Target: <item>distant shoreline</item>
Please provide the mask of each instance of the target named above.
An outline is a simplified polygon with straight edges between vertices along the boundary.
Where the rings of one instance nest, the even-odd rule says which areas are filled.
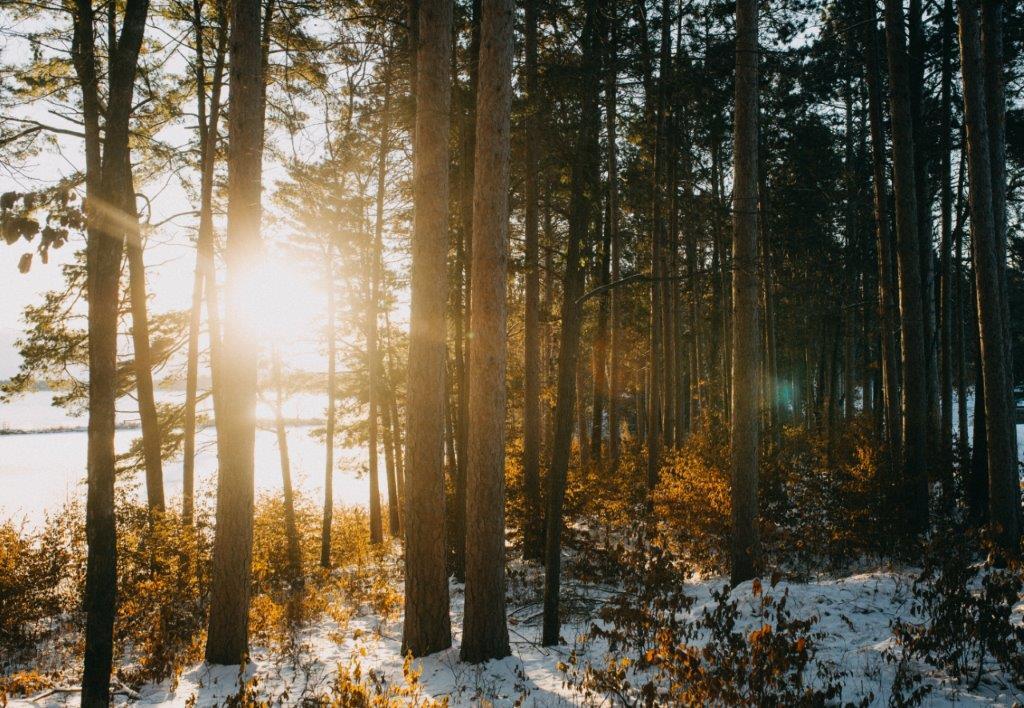
[[[0,437],[7,436],[41,435],[71,433],[88,433],[88,425],[72,425],[70,426],[57,426],[42,428],[33,428],[25,429],[5,427],[0,427]],[[286,427],[312,427],[325,424],[325,420],[313,418],[293,418],[284,420]],[[137,430],[141,428],[141,424],[137,420],[118,424],[115,430]],[[275,425],[275,421],[271,419],[261,419],[257,421],[257,426],[261,428],[271,428]],[[213,428],[214,422],[199,425],[200,429]]]

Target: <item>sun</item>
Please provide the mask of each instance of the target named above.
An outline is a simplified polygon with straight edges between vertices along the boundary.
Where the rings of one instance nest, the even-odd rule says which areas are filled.
[[[261,347],[275,347],[285,355],[298,344],[317,336],[318,323],[325,309],[325,294],[322,279],[317,277],[312,269],[302,267],[293,260],[274,254],[266,254],[240,274],[241,309],[248,325]]]

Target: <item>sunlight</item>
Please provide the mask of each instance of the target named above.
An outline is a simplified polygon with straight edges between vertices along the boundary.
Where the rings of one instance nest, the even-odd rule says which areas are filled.
[[[322,281],[287,259],[267,253],[241,277],[240,291],[247,323],[262,348],[277,346],[286,356],[293,345],[317,336],[317,320],[324,306]]]

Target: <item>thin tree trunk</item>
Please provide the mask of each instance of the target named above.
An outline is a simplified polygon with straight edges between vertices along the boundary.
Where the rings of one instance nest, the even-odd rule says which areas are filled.
[[[160,423],[156,407],[152,374],[152,361],[149,334],[149,324],[142,236],[135,203],[135,196],[131,178],[131,165],[126,168],[128,175],[128,188],[124,199],[127,228],[126,246],[129,276],[130,305],[132,316],[132,337],[134,353],[134,367],[141,428],[147,499],[149,512],[162,512],[165,508],[163,481],[161,437]]]
[[[876,248],[878,264],[878,314],[880,327],[882,391],[886,437],[893,459],[900,459],[902,426],[897,358],[897,308],[894,293],[896,280],[893,271],[893,248],[888,209],[888,194],[886,174],[886,150],[880,80],[878,31],[876,25],[874,0],[868,0],[867,5],[866,43],[869,120],[871,140]]]
[[[944,0],[942,16],[941,119],[941,163],[940,186],[941,227],[940,246],[940,302],[941,306],[940,337],[941,450],[943,470],[952,462],[953,401],[952,320],[953,299],[952,278],[952,153],[952,47],[954,27],[952,0]]]
[[[892,117],[893,168],[896,208],[897,253],[899,270],[899,299],[901,318],[902,376],[902,490],[900,506],[908,532],[922,533],[928,527],[928,475],[927,471],[928,423],[927,343],[924,322],[924,286],[922,282],[918,212],[915,182],[913,125],[902,0],[885,0],[886,39],[890,78],[890,94]]]
[[[281,467],[285,526],[288,548],[289,569],[292,583],[298,586],[302,586],[303,576],[300,546],[296,522],[293,490],[285,421],[283,415],[284,387],[279,350],[275,346],[272,355],[272,374],[275,390],[275,430]]]
[[[618,187],[617,114],[617,89],[618,21],[615,2],[609,2],[607,10],[609,17],[607,23],[608,31],[606,52],[605,99],[605,117],[607,136],[608,226],[610,241],[610,276],[612,283],[620,280],[621,240],[618,224],[619,210]],[[610,293],[610,390],[608,406],[609,426],[609,454],[613,466],[618,463],[621,441],[620,402],[622,387],[622,338],[621,296],[616,289]]]
[[[218,4],[218,31],[212,83],[207,114],[206,73],[203,44],[202,0],[194,0],[193,5],[196,52],[196,70],[200,155],[200,212],[196,254],[196,261],[188,335],[183,440],[183,485],[182,518],[187,525],[193,523],[194,505],[196,414],[198,395],[199,342],[204,291],[210,295],[208,301],[216,302],[213,256],[213,223],[212,194],[221,103],[221,93],[227,46],[227,29],[223,6]],[[211,355],[219,338],[219,332],[214,331],[211,318],[209,335]]]
[[[410,465],[406,491],[405,606],[402,652],[421,657],[451,647],[448,582],[445,561],[443,439],[445,357],[445,295],[447,288],[449,123],[450,115],[452,28],[452,0],[419,0],[416,92],[417,104],[414,149],[413,199],[414,207],[412,250],[406,457]]]
[[[734,584],[753,578],[760,572],[761,556],[758,516],[758,454],[759,422],[758,399],[759,337],[754,336],[760,328],[758,308],[758,59],[759,57],[757,0],[736,0],[736,84],[734,131],[733,227],[733,314],[732,321],[733,373],[731,418],[732,440],[732,499],[731,580]]]
[[[327,377],[327,408],[325,428],[325,452],[324,497],[322,513],[320,565],[324,568],[331,568],[331,551],[333,512],[334,443],[336,420],[336,311],[333,266],[333,248],[329,243],[325,250],[325,279],[327,294],[327,321],[326,328],[328,368]]]
[[[543,557],[541,524],[540,471],[541,437],[541,366],[539,234],[538,144],[539,136],[538,123],[539,101],[537,82],[537,0],[527,0],[525,7],[524,41],[525,49],[525,83],[528,106],[525,118],[525,215],[524,384],[523,474],[525,515],[524,524],[524,559],[537,560]]]
[[[583,55],[578,84],[581,97],[581,121],[574,153],[571,178],[569,233],[561,310],[562,330],[559,352],[555,420],[548,484],[545,548],[545,576],[542,645],[547,646],[558,644],[560,628],[559,614],[562,514],[570,452],[575,394],[575,373],[578,365],[582,308],[579,300],[583,291],[584,279],[585,239],[589,223],[593,185],[588,184],[594,174],[591,163],[595,159],[599,117],[597,111],[597,80],[599,70],[596,16],[599,11],[596,0],[587,0],[583,37]]]

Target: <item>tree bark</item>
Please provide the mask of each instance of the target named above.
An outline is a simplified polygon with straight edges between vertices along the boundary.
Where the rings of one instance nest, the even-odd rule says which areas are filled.
[[[1015,439],[1008,434],[1013,427],[1013,410],[1007,371],[1004,312],[998,255],[997,220],[994,216],[994,191],[990,127],[987,116],[985,70],[982,58],[977,0],[961,0],[959,7],[961,58],[964,100],[964,112],[968,149],[969,200],[972,231],[972,253],[976,277],[976,291],[985,411],[989,490],[989,514],[997,542],[1003,552],[1014,557],[1019,554],[1020,532],[1020,496]]]
[[[448,583],[445,564],[443,440],[445,356],[445,295],[447,287],[448,217],[448,183],[452,32],[452,0],[420,0],[419,5],[419,30],[417,48],[416,114],[413,187],[414,208],[412,250],[407,429],[407,489],[405,605],[402,652],[422,656],[448,648],[451,644]]]
[[[537,0],[527,0],[525,4],[524,33],[525,57],[525,86],[527,105],[524,124],[525,134],[525,217],[524,378],[523,477],[525,514],[524,527],[524,559],[537,561],[543,557],[543,550],[541,526],[540,471],[541,437],[541,349],[539,235],[538,143],[539,137],[538,123],[539,103],[537,80],[537,35],[538,29]]]
[[[231,110],[229,114],[227,260],[228,271],[227,308],[222,354],[232,365],[222,367],[219,378],[224,404],[218,427],[218,454],[219,458],[216,530],[213,551],[209,622],[205,656],[210,664],[237,664],[247,655],[252,542],[257,344],[256,322],[244,286],[260,256],[261,189],[264,107],[264,66],[261,39],[261,7],[258,0],[236,0],[232,6],[230,53],[230,80]]]
[[[595,159],[599,117],[597,111],[598,46],[596,27],[598,9],[596,0],[587,0],[583,37],[583,55],[579,78],[579,89],[581,97],[581,116],[571,173],[569,232],[561,309],[562,331],[559,349],[555,420],[548,483],[545,547],[545,576],[542,644],[549,647],[558,643],[560,627],[559,614],[562,514],[571,444],[576,381],[575,376],[578,363],[581,325],[581,298],[584,282],[584,250],[594,186],[589,183],[594,174],[591,163]]]
[[[619,221],[617,129],[617,90],[618,20],[615,2],[609,2],[606,10],[609,14],[607,43],[605,55],[605,118],[607,134],[608,227],[610,243],[610,258],[611,282],[617,282],[621,277],[621,238],[618,225]],[[620,452],[621,430],[619,401],[622,390],[622,353],[621,296],[616,289],[610,293],[609,314],[610,338],[610,389],[608,405],[609,433],[609,455],[613,466],[617,464]]]
[[[922,533],[928,527],[928,423],[927,345],[924,323],[924,288],[921,277],[921,265],[914,163],[914,138],[902,0],[885,0],[886,45],[890,72],[890,95],[892,119],[893,169],[896,209],[897,255],[899,275],[899,301],[901,317],[902,384],[902,486],[900,504],[907,530],[914,534]]]
[[[120,269],[126,233],[123,220],[108,212],[127,209],[126,197],[131,189],[129,127],[135,78],[148,9],[148,0],[127,0],[121,33],[109,50],[109,82],[105,113],[101,109],[94,29],[95,12],[91,0],[77,0],[73,8],[72,58],[82,95],[82,114],[85,137],[87,245],[86,252],[88,316],[89,416],[88,427],[86,525],[87,557],[83,604],[86,614],[85,642],[81,702],[82,706],[106,706],[109,701],[117,586],[116,517],[114,504],[118,313]],[[101,112],[106,118],[102,137],[100,130]],[[113,210],[98,209],[101,204],[113,206]]]
[[[227,25],[223,5],[218,3],[218,24],[213,76],[209,99],[206,93],[206,69],[203,39],[202,0],[193,0],[193,19],[196,47],[196,70],[200,157],[200,210],[195,269],[187,346],[186,387],[183,434],[183,484],[182,517],[186,524],[192,524],[194,513],[194,499],[196,416],[198,396],[199,341],[204,292],[212,310],[216,308],[216,288],[213,255],[213,216],[212,201],[217,139],[221,107],[221,94],[227,47]],[[219,331],[215,331],[213,324],[220,319],[208,317],[211,358],[219,340]]]
[[[901,418],[897,344],[897,308],[894,293],[896,280],[893,271],[894,256],[888,204],[888,193],[886,173],[886,148],[880,80],[879,44],[874,0],[867,0],[866,46],[869,125],[871,138],[874,209],[878,271],[878,313],[880,329],[880,351],[885,434],[893,459],[901,459]]]
[[[758,516],[758,450],[759,428],[758,393],[759,350],[758,275],[758,59],[759,57],[757,0],[737,0],[736,12],[736,86],[734,127],[733,238],[733,312],[732,322],[733,374],[731,417],[732,439],[732,499],[731,580],[734,584],[753,578],[760,572],[761,556]]]
[[[472,292],[471,332],[475,335],[470,360],[470,421],[467,475],[467,540],[464,630],[461,649],[461,660],[476,663],[510,656],[506,614],[505,587],[504,461],[506,392],[505,375],[507,357],[506,302],[509,220],[508,210],[511,89],[514,5],[512,0],[492,0],[484,5],[482,14],[476,120],[472,271],[476,275]]]

